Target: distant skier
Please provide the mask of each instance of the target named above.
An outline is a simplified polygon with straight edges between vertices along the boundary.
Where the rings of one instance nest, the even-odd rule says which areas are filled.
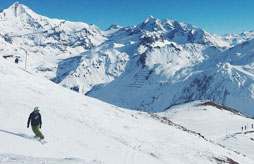
[[[35,137],[39,137],[41,141],[43,138],[44,140],[44,137],[40,130],[42,124],[40,112],[39,114],[39,107],[35,107],[34,110],[29,116],[27,124],[27,128],[29,128],[30,120],[31,122],[32,129],[35,135]]]
[[[16,56],[15,63],[18,64],[19,60],[18,56],[17,58]]]
[[[245,126],[245,131],[247,128],[247,126]]]
[[[241,127],[241,128],[243,132],[243,127]]]
[[[253,128],[253,123],[252,125],[252,130]]]

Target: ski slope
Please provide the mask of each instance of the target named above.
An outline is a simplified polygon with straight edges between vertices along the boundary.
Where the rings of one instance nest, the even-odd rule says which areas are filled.
[[[192,132],[185,131],[178,126],[166,121],[162,121],[161,117],[153,118],[150,114],[137,111],[132,111],[124,109],[87,97],[75,92],[71,91],[35,74],[32,74],[23,70],[11,62],[0,58],[0,163],[8,164],[11,163],[63,163],[74,164],[78,163],[101,164],[125,164],[133,163],[138,164],[142,163],[151,164],[165,164],[172,163],[176,164],[203,163],[213,163],[233,161],[246,164],[252,164],[254,159],[248,156],[245,156],[213,143]],[[39,106],[41,110],[42,120],[42,131],[48,143],[44,145],[36,141],[29,139],[23,136],[33,137],[32,130],[26,128],[27,119],[34,106]]]
[[[254,126],[254,120],[246,117],[240,113],[235,113],[219,107],[212,102],[206,101],[195,101],[189,103],[178,105],[172,107],[168,110],[159,114],[164,117],[166,117],[174,122],[194,131],[199,133],[209,139],[215,142],[223,145],[231,149],[242,153],[253,158],[254,158]],[[209,103],[205,105],[201,105],[205,103]]]

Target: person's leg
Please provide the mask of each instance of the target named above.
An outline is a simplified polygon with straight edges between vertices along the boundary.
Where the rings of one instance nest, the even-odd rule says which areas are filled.
[[[40,139],[44,139],[44,137],[40,130],[39,125],[37,126],[32,126],[32,129],[33,131],[36,136],[40,137]]]

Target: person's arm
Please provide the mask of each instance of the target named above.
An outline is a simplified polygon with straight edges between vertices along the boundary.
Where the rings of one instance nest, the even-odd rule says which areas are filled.
[[[41,115],[39,113],[40,118],[39,116],[40,126],[41,129],[42,123]]]
[[[27,124],[27,128],[29,128],[29,126],[31,119],[31,115],[30,113]]]

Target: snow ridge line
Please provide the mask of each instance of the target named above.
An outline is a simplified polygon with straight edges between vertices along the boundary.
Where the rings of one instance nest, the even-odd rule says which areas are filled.
[[[196,135],[202,138],[207,141],[211,141],[209,140],[199,133],[196,132],[188,129],[183,126],[182,126],[171,121],[166,117],[162,117],[156,114],[148,112],[146,112],[149,116],[150,114],[150,117],[155,119],[156,120],[160,121],[162,123],[177,127],[177,128],[182,130]]]
[[[209,106],[213,106],[221,110],[226,110],[231,112],[237,115],[241,116],[246,117],[244,114],[237,110],[223,105],[216,103],[212,101],[207,101],[207,102],[200,104],[206,106],[207,106],[211,105]]]

